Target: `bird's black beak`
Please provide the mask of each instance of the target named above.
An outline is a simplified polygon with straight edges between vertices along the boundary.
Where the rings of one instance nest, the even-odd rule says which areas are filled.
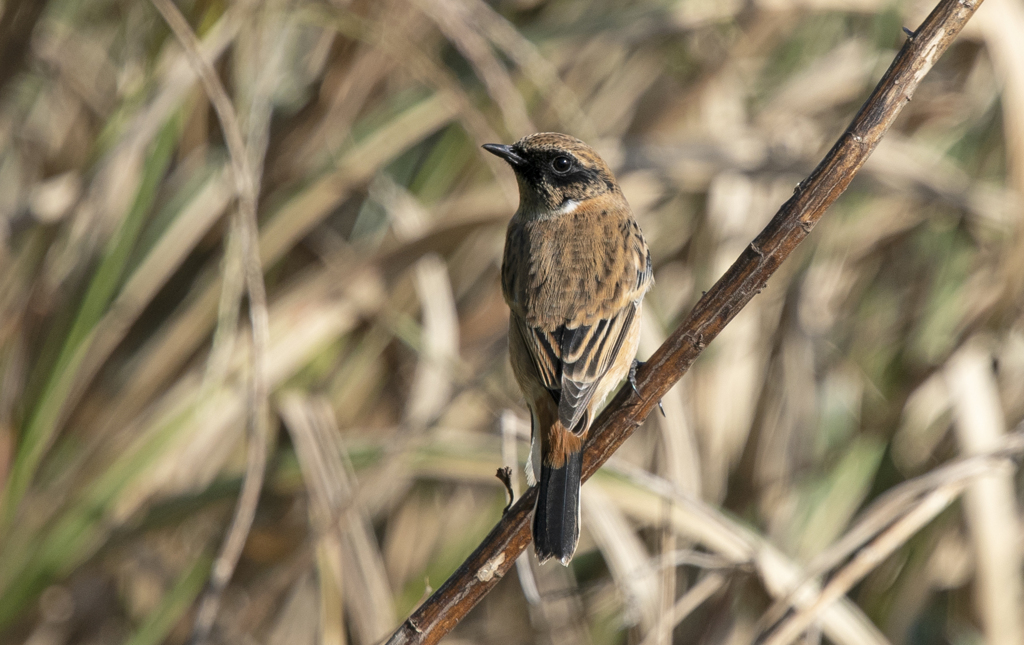
[[[500,144],[484,144],[482,147],[489,152],[503,159],[514,168],[520,167],[526,165],[526,160],[520,156],[514,151],[513,146]]]

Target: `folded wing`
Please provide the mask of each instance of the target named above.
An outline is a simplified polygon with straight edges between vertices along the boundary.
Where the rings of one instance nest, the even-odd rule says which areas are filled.
[[[634,321],[638,305],[633,301],[610,318],[597,320],[594,324],[568,328],[563,325],[549,331],[528,326],[522,319],[518,319],[523,336],[531,353],[542,381],[557,403],[559,419],[563,426],[580,435],[586,430],[589,420],[586,415],[589,405],[600,382],[614,362]]]

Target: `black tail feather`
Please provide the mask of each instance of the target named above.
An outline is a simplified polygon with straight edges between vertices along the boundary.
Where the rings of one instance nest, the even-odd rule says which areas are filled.
[[[542,464],[538,500],[534,515],[533,532],[536,553],[541,563],[553,556],[564,565],[568,564],[574,554],[579,538],[580,511],[579,506],[581,481],[582,451],[569,455],[563,467],[557,468]]]

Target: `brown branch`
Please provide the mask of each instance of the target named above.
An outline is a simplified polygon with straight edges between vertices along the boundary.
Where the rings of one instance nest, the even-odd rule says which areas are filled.
[[[806,237],[825,211],[843,192],[910,99],[917,86],[980,5],[982,0],[942,0],[915,33],[909,34],[907,42],[843,135],[807,179],[798,184],[794,193],[762,231],[637,374],[638,396],[628,387],[621,389],[594,423],[584,453],[584,481],[591,476],[640,425],[663,395],[680,379],[700,353],[757,293],[792,251]],[[531,488],[514,504],[474,552],[444,584],[399,627],[387,645],[436,643],[449,632],[512,566],[531,539],[529,521],[536,498],[536,488]]]

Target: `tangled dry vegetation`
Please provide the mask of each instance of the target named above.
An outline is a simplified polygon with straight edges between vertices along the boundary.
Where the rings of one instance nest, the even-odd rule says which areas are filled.
[[[631,2],[434,0],[195,2],[179,5],[229,92],[255,185],[270,324],[260,372],[271,396],[265,484],[236,572],[221,598],[212,643],[377,643],[458,565],[495,523],[506,500],[494,470],[505,463],[521,474],[529,430],[505,357],[506,315],[497,284],[504,226],[517,201],[511,174],[478,146],[545,129],[570,132],[595,144],[614,167],[651,245],[657,284],[647,300],[641,358],[650,353],[754,236],[833,142],[930,4],[827,0]],[[836,591],[838,601],[811,623],[807,639],[849,644],[1024,642],[1019,469],[1001,456],[1024,449],[1013,428],[1024,416],[1024,50],[1024,8],[1010,0],[988,0],[921,87],[849,190],[770,282],[664,399],[665,417],[654,416],[584,488],[582,545],[570,568],[520,563],[446,641],[500,643],[746,643],[785,612]],[[0,512],[0,643],[182,643],[187,639],[252,456],[244,437],[252,350],[233,166],[217,116],[183,49],[149,2],[6,2],[0,22]]]

